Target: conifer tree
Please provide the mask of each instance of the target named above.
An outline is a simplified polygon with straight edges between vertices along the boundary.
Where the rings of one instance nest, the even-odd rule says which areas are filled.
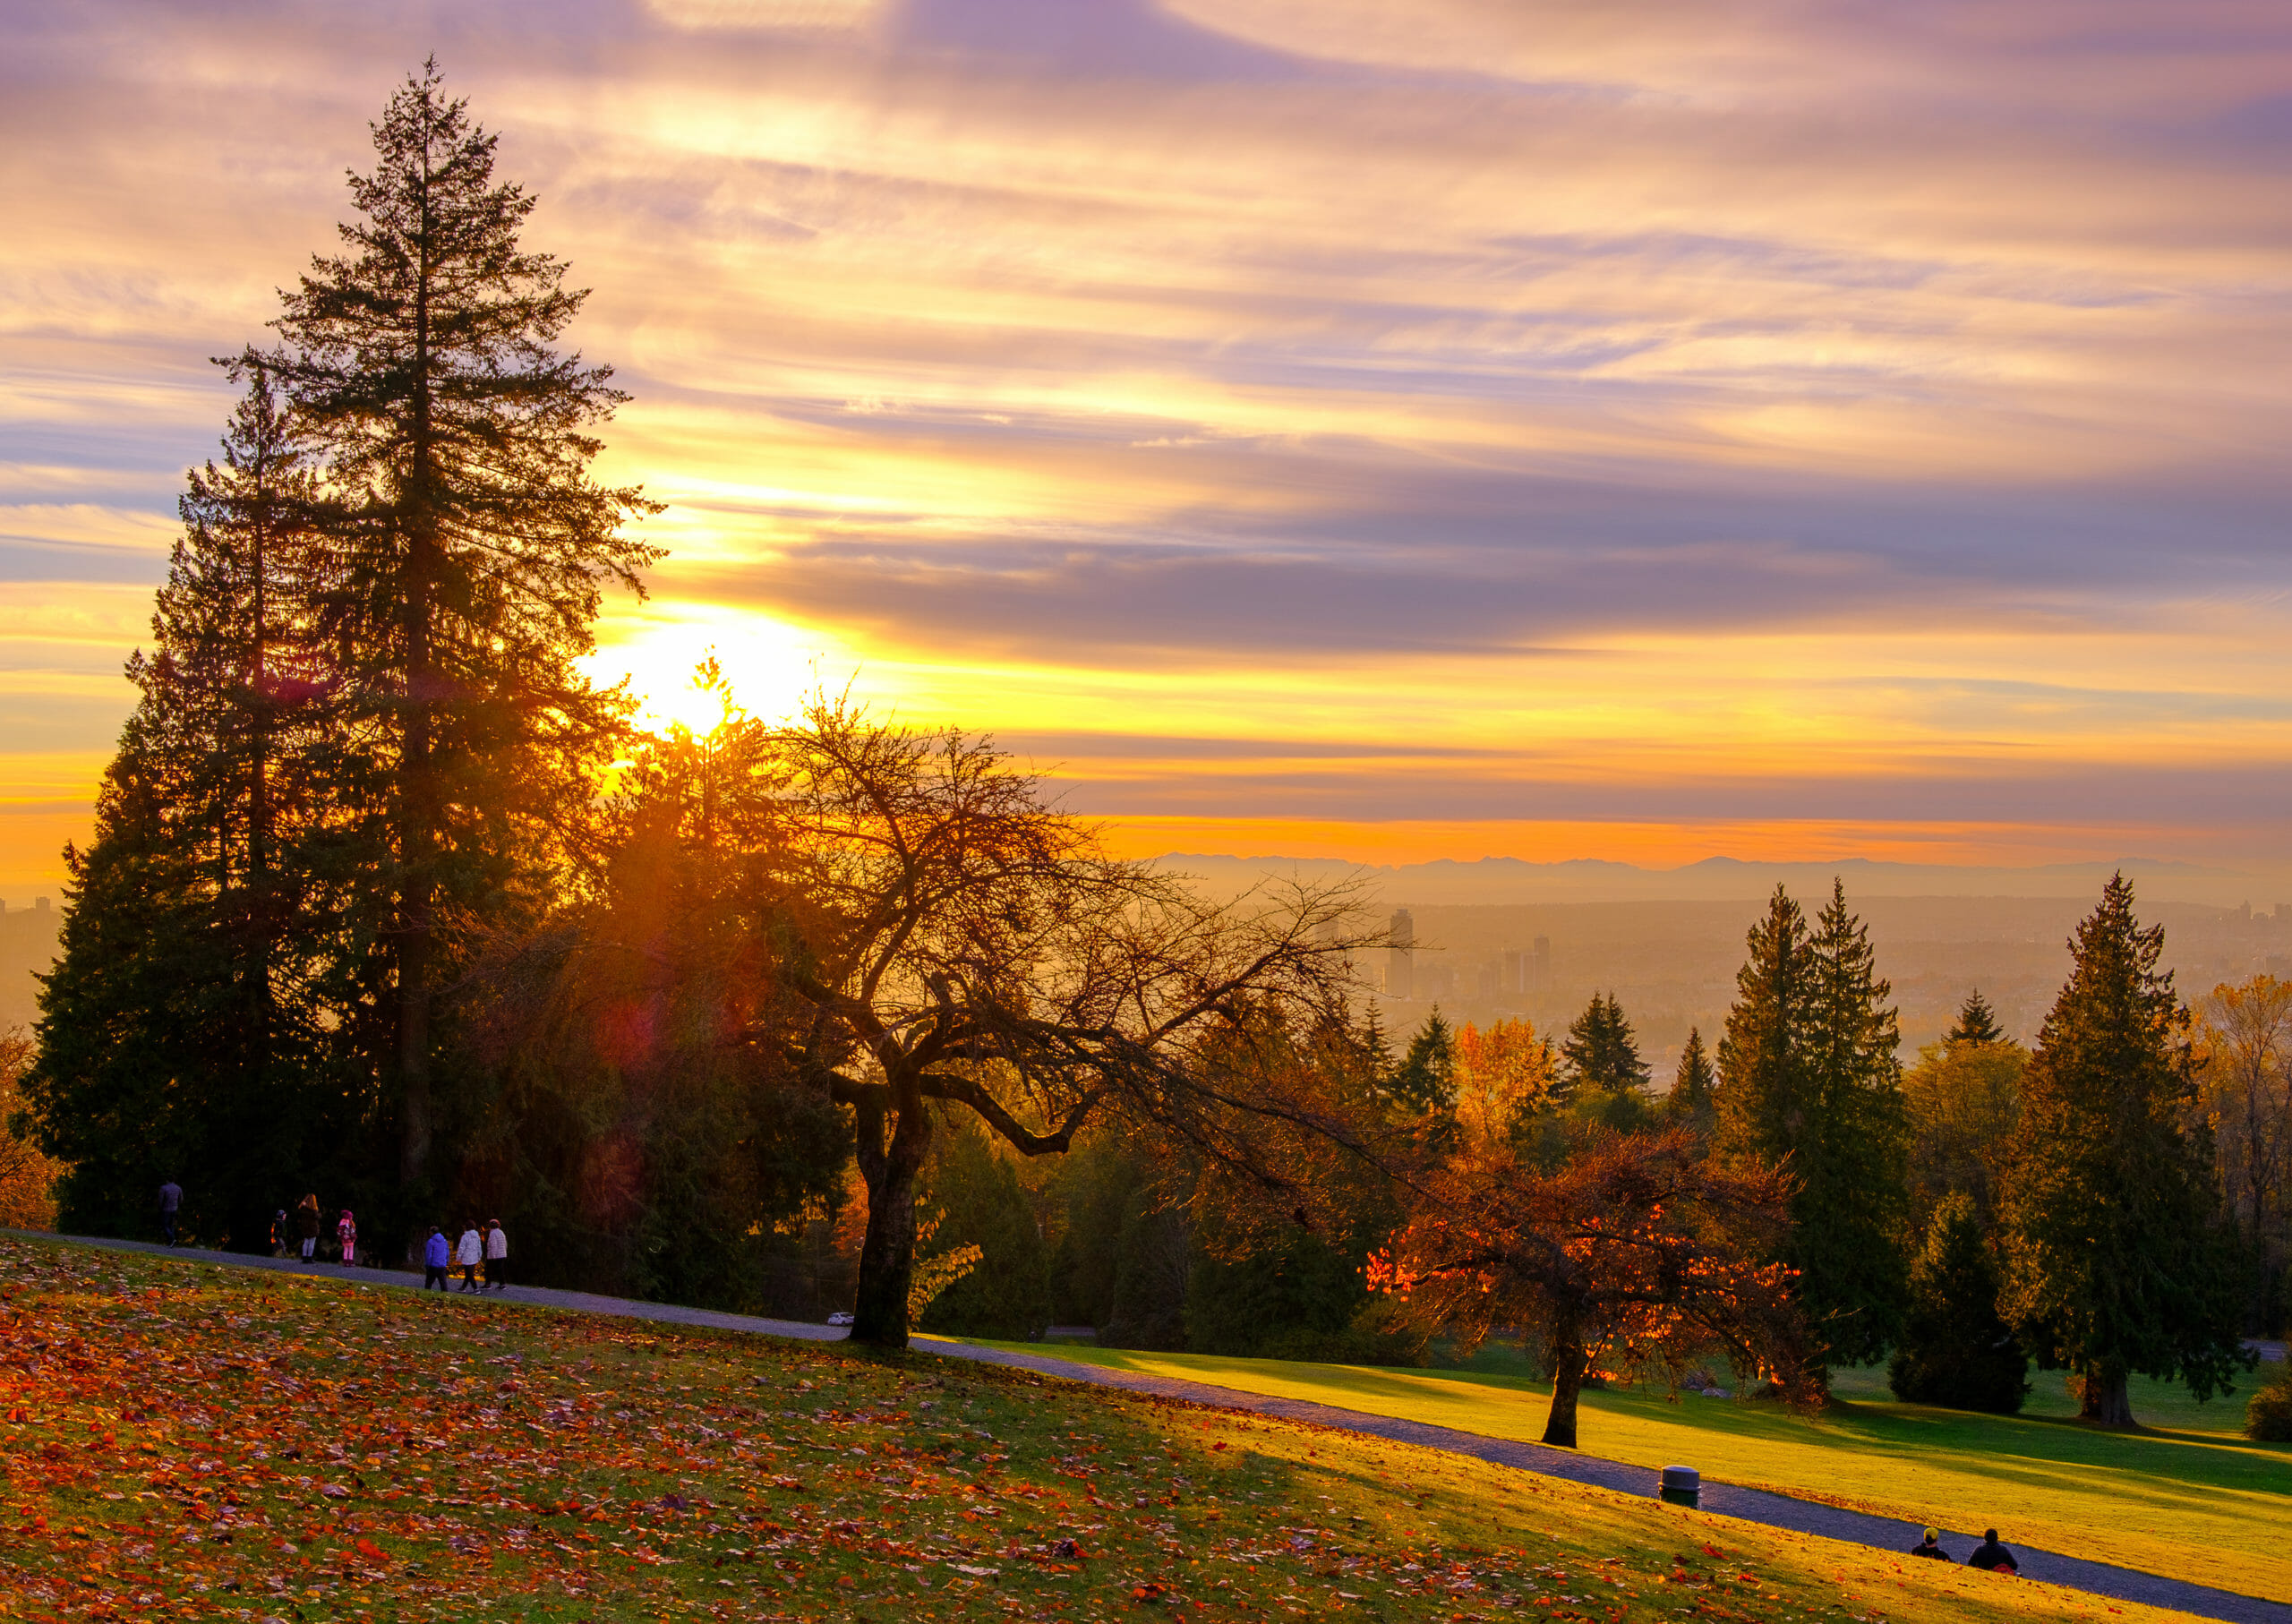
[[[1386,1091],[1396,1106],[1409,1115],[1444,1120],[1453,1117],[1457,1100],[1457,1047],[1455,1031],[1436,1006],[1412,1039],[1398,1066],[1392,1072]]]
[[[1997,1312],[2001,1281],[1991,1239],[1971,1197],[1954,1192],[1937,1207],[1922,1250],[1911,1272],[1909,1299],[1901,1341],[1889,1364],[1888,1384],[1898,1399],[2003,1415],[2018,1412],[2028,1393],[2027,1358]]]
[[[167,1163],[186,1181],[190,1222],[203,1236],[257,1244],[287,1176],[307,1171],[345,1128],[316,1051],[323,1014],[306,969],[310,928],[304,858],[319,823],[306,792],[324,727],[307,668],[308,604],[321,562],[313,541],[318,508],[310,458],[261,363],[244,356],[225,363],[245,389],[223,442],[224,460],[192,472],[180,509],[185,525],[155,606],[152,648],[132,658],[127,675],[142,691],[99,798],[94,845],[66,852],[73,880],[59,962],[44,995],[41,1061],[29,1085],[49,1150],[73,1166],[63,1190],[64,1222],[108,1231],[141,1219],[142,1192]],[[115,1205],[133,1191],[132,1217]]]
[[[1719,1045],[1715,1118],[1720,1149],[1726,1153],[1778,1161],[1790,1155],[1809,1126],[1801,1037],[1810,1014],[1811,987],[1806,924],[1800,905],[1778,885],[1764,918],[1747,935],[1747,960],[1738,971],[1738,992]]]
[[[603,589],[614,581],[642,595],[639,573],[658,553],[622,532],[626,517],[652,509],[636,490],[599,486],[587,471],[601,445],[589,431],[624,400],[605,370],[552,347],[584,303],[559,260],[522,248],[519,235],[535,202],[521,187],[494,179],[497,139],[472,124],[464,100],[446,98],[433,61],[399,90],[373,129],[375,167],[349,183],[358,218],[339,227],[346,252],[315,260],[275,325],[285,344],[273,363],[349,507],[335,535],[338,568],[327,620],[340,659],[338,705],[363,753],[338,784],[365,845],[356,889],[386,898],[382,915],[365,922],[372,965],[365,987],[384,1024],[404,1184],[421,1180],[429,1160],[436,998],[462,945],[450,922],[496,919],[535,883],[591,799],[589,774],[619,737],[627,710],[619,691],[594,688],[573,662],[590,650]]]
[[[1971,1045],[2000,1043],[2005,1040],[2006,1035],[1991,1007],[1978,987],[1971,990],[1962,1004],[1955,1021],[1944,1039],[1945,1045],[1951,1049]]]
[[[2163,928],[2137,924],[2132,885],[2118,874],[2072,937],[2073,970],[2046,1021],[2022,1081],[2020,1146],[2007,1170],[2003,1204],[2007,1245],[2006,1318],[2046,1368],[2067,1368],[2078,1379],[2082,1418],[2104,1426],[2133,1426],[2127,1378],[2134,1372],[2186,1383],[2200,1399],[2227,1389],[2239,1364],[2239,1282],[2236,1246],[2221,1218],[2211,1139],[2185,1108],[2195,1090],[2188,1014],[2162,968]]]
[[[1571,1025],[1561,1047],[1564,1063],[1565,1092],[1572,1096],[1586,1090],[1607,1095],[1636,1094],[1646,1087],[1650,1075],[1640,1056],[1631,1026],[1612,994],[1596,994]]]
[[[1802,1299],[1832,1359],[1861,1364],[1878,1358],[1895,1336],[1905,1299],[1907,1266],[1902,1242],[1908,1224],[1908,1114],[1902,1091],[1897,1012],[1886,1003],[1891,986],[1877,975],[1866,926],[1846,908],[1842,884],[1834,880],[1834,896],[1817,919],[1809,944],[1813,985],[1806,1043],[1806,1069],[1811,1086],[1811,1131],[1795,1146],[1792,1167],[1801,1181],[1799,1231],[1793,1237],[1793,1262],[1802,1270]]]
[[[1906,1119],[1900,1090],[1896,1020],[1863,928],[1837,885],[1811,933],[1798,905],[1779,885],[1765,918],[1752,927],[1720,1053],[1715,1140],[1721,1155],[1783,1166],[1794,1179],[1793,1227],[1784,1260],[1800,1271],[1799,1293],[1824,1363],[1868,1362],[1884,1350],[1897,1329],[1906,1283],[1899,1235],[1906,1216]]]
[[[1664,1115],[1671,1124],[1688,1127],[1700,1135],[1708,1135],[1713,1124],[1717,1076],[1697,1028],[1692,1028],[1681,1053],[1672,1089],[1664,1106]]]

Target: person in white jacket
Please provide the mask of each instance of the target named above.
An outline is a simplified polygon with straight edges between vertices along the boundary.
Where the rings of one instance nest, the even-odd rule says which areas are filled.
[[[466,1228],[459,1240],[457,1253],[457,1262],[463,1270],[463,1281],[460,1290],[466,1293],[478,1290],[477,1271],[483,1257],[482,1243],[479,1232],[473,1225]]]
[[[489,1220],[483,1244],[486,1283],[492,1290],[499,1291],[506,1288],[508,1248],[506,1235],[498,1219]]]

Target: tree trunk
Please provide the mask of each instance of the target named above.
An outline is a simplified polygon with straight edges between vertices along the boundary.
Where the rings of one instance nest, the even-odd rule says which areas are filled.
[[[908,1297],[914,1268],[917,1231],[914,1197],[930,1141],[930,1124],[921,1096],[902,1089],[909,1098],[894,1111],[886,1112],[884,1095],[876,1095],[858,1107],[858,1161],[868,1194],[868,1218],[860,1261],[851,1340],[881,1348],[902,1349],[909,1342]],[[892,1118],[888,1142],[884,1133],[886,1115]]]
[[[2129,1404],[2128,1376],[2124,1367],[2104,1363],[2089,1363],[2080,1387],[2080,1420],[2097,1425],[2116,1429],[2131,1429],[2136,1426]]]
[[[433,594],[440,575],[438,450],[432,413],[432,354],[430,310],[433,276],[430,159],[426,137],[421,182],[420,262],[415,275],[412,417],[406,483],[400,500],[406,547],[404,602],[400,610],[405,648],[401,760],[398,763],[399,896],[397,1004],[401,1141],[401,1188],[416,1187],[424,1176],[432,1143],[431,1024],[435,936],[433,860],[440,823],[433,710],[442,689],[432,664]]]
[[[398,948],[398,1017],[401,1187],[411,1189],[424,1177],[432,1141],[429,1017],[431,1010],[428,953],[431,940],[426,931],[410,931]]]
[[[1569,1449],[1577,1448],[1578,1397],[1590,1361],[1577,1334],[1555,1329],[1551,1348],[1553,1369],[1553,1391],[1542,1442],[1550,1446]]]

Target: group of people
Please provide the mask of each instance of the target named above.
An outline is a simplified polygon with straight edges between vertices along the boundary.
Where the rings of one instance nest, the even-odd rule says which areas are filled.
[[[458,1244],[449,1243],[440,1227],[431,1226],[424,1250],[425,1277],[423,1289],[447,1290],[449,1268],[458,1267],[462,1274],[461,1292],[505,1289],[508,1269],[508,1242],[499,1219],[488,1219],[483,1233],[474,1225],[466,1227]],[[481,1264],[485,1274],[482,1285],[478,1278]]]
[[[1965,1565],[1986,1570],[2018,1574],[2018,1565],[2011,1551],[1998,1542],[1995,1527],[1985,1530],[1984,1542],[1965,1559]],[[1909,1555],[1949,1562],[1956,1560],[1940,1545],[1938,1529],[1929,1526],[1925,1529],[1921,1542],[1911,1548]]]
[[[299,1234],[299,1255],[304,1261],[316,1261],[324,1219],[316,1193],[306,1193],[290,1216],[285,1208],[274,1213],[270,1239],[274,1256],[288,1257]],[[356,1223],[351,1209],[340,1209],[334,1227],[340,1261],[347,1267],[356,1262]]]
[[[474,1223],[466,1225],[458,1244],[449,1242],[439,1226],[431,1226],[424,1248],[425,1287],[446,1291],[449,1269],[460,1269],[463,1292],[506,1289],[509,1245],[500,1220],[489,1218],[482,1229]],[[294,1256],[297,1244],[302,1261],[319,1261],[320,1238],[325,1221],[316,1193],[306,1193],[293,1209],[276,1209],[269,1236],[274,1257]],[[178,1244],[177,1221],[184,1195],[179,1184],[168,1177],[158,1191],[160,1227],[167,1245]],[[357,1261],[357,1229],[354,1212],[344,1207],[333,1225],[340,1263],[350,1267]]]

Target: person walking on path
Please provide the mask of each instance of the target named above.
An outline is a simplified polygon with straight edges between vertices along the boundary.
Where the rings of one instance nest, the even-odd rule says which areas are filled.
[[[448,1269],[451,1255],[449,1244],[439,1227],[432,1225],[430,1228],[424,1249],[425,1277],[423,1287],[425,1291],[433,1286],[441,1293],[447,1290]]]
[[[297,1207],[296,1213],[301,1237],[301,1259],[305,1261],[312,1261],[315,1256],[321,1224],[321,1209],[313,1192],[306,1194]]]
[[[1911,1556],[1937,1560],[1946,1562],[1954,1561],[1938,1543],[1938,1532],[1935,1527],[1929,1526],[1924,1530],[1924,1537],[1920,1543],[1911,1548],[1909,1552]]]
[[[483,1247],[478,1230],[473,1225],[465,1228],[458,1245],[457,1261],[463,1269],[463,1282],[460,1289],[466,1293],[478,1290],[477,1271],[483,1258]]]
[[[341,1213],[337,1227],[340,1249],[340,1261],[346,1268],[355,1264],[356,1229],[353,1212],[346,1208]]]
[[[2018,1574],[2018,1564],[2009,1549],[1998,1543],[1997,1529],[1985,1529],[1984,1541],[1966,1560],[1966,1565],[1989,1571],[2000,1571],[2009,1574]]]
[[[171,1247],[177,1245],[177,1222],[183,1194],[181,1187],[171,1177],[164,1181],[158,1191],[158,1213],[165,1243]]]
[[[289,1215],[286,1209],[275,1209],[270,1229],[270,1243],[273,1258],[281,1259],[286,1257],[290,1242],[290,1230]]]
[[[506,1288],[508,1249],[506,1235],[498,1219],[489,1219],[483,1243],[486,1284],[497,1292]]]

